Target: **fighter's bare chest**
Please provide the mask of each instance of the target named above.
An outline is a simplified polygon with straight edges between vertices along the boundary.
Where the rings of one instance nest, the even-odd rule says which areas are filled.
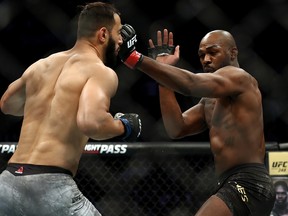
[[[230,116],[231,112],[231,103],[229,100],[217,99],[210,99],[210,98],[205,100],[204,110],[206,122],[208,124],[209,128],[213,125],[215,126],[219,126],[219,124],[221,124]]]

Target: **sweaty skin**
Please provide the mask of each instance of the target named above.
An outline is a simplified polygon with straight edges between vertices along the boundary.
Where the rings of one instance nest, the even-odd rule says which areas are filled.
[[[209,131],[210,144],[211,150],[214,156],[215,170],[218,175],[238,165],[250,163],[251,164],[257,163],[263,165],[265,153],[265,144],[263,124],[262,97],[258,87],[257,81],[248,73],[239,66],[237,58],[238,50],[232,35],[228,32],[220,30],[216,30],[210,32],[204,36],[200,43],[198,52],[203,69],[203,73],[195,73],[173,66],[179,61],[180,48],[176,45],[174,55],[159,56],[154,60],[144,56],[142,63],[136,68],[148,75],[159,83],[159,92],[161,112],[165,128],[168,134],[171,138],[176,139],[200,133],[208,129]],[[205,216],[209,215],[218,216],[232,216],[233,214],[225,202],[215,194],[212,194],[194,216]],[[181,107],[179,105],[175,96],[174,91],[183,95],[192,96],[200,98],[199,103],[182,113]],[[163,35],[163,42],[161,30],[157,32],[157,45],[162,46],[162,44],[166,45],[173,46],[173,33],[164,28]],[[153,41],[149,40],[150,48],[154,47]]]
[[[124,127],[120,120],[114,120],[113,116],[109,113],[110,102],[110,98],[114,96],[118,86],[118,79],[115,71],[104,65],[105,57],[105,52],[109,40],[113,39],[115,42],[115,51],[114,55],[116,56],[119,50],[119,46],[123,43],[120,31],[122,26],[119,14],[114,14],[115,24],[111,32],[104,27],[97,31],[93,37],[89,40],[85,39],[78,39],[75,45],[72,49],[54,54],[44,59],[41,59],[33,64],[24,72],[22,76],[11,84],[1,98],[1,108],[4,114],[8,114],[22,116],[24,115],[22,128],[17,149],[9,161],[9,163],[23,163],[41,165],[57,166],[69,170],[75,175],[78,167],[79,161],[85,145],[89,138],[100,140],[108,139],[120,135],[124,133]]]
[[[179,46],[177,46],[174,55],[159,57],[156,60],[166,64],[159,65],[156,61],[144,56],[143,62],[138,68],[160,83],[160,103],[163,120],[167,132],[170,137],[175,139],[199,133],[209,128],[210,143],[212,152],[214,156],[216,172],[220,174],[232,167],[236,165],[248,163],[264,163],[265,145],[263,129],[263,121],[262,100],[257,81],[248,73],[239,67],[237,59],[238,50],[231,35],[223,31],[213,31],[208,34],[201,40],[198,51],[200,59],[204,72],[196,74],[170,65],[176,63],[179,56]],[[201,98],[199,103],[182,113],[173,91],[171,89],[182,94]],[[168,38],[167,29],[164,32],[164,42],[172,45],[173,41],[173,35]],[[158,35],[158,45],[163,44]],[[150,46],[154,45],[150,40]]]

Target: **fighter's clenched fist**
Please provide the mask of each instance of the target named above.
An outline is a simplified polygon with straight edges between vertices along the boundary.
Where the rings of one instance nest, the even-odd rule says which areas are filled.
[[[121,136],[117,138],[119,138],[124,141],[128,141],[133,142],[137,140],[141,133],[142,126],[141,121],[138,114],[134,113],[116,113],[114,117],[114,119],[119,119],[123,123],[125,130],[124,134]]]

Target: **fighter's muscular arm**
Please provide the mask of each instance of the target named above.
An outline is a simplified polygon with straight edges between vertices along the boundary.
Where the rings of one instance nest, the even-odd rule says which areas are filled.
[[[120,135],[124,133],[124,127],[120,120],[114,120],[113,116],[109,112],[110,104],[110,100],[114,95],[118,86],[118,79],[115,73],[112,69],[108,68],[102,69],[101,78],[96,76],[89,79],[85,85],[82,91],[79,101],[79,106],[77,116],[77,123],[80,129],[89,137],[96,140],[103,140],[115,137]]]
[[[1,109],[4,114],[8,114],[18,116],[23,116],[24,112],[25,98],[26,100],[25,89],[25,83],[22,77],[20,77],[9,85],[7,89],[4,93],[1,98]]]
[[[147,57],[136,51],[136,48],[133,40],[136,36],[135,30],[130,26],[128,24],[126,29],[122,31],[125,36],[123,40],[123,44],[119,53],[120,57],[124,64],[133,69],[136,68],[149,76],[160,84],[169,88],[183,95],[199,97],[209,97],[213,98],[229,96],[246,91],[247,85],[251,81],[245,82],[249,79],[249,75],[244,70],[237,67],[227,66],[220,69],[213,73],[196,73],[163,63],[164,62],[172,61],[171,59],[179,58],[179,48],[177,45],[173,55],[162,56],[163,60],[157,59],[157,61],[151,58]],[[132,46],[128,46],[128,44],[132,44]]]
[[[191,108],[183,113],[179,105],[175,95],[174,91],[160,85],[159,86],[159,92],[160,106],[163,120],[166,131],[170,138],[175,139],[181,138],[186,136],[195,134],[199,133],[203,131],[207,128],[205,121],[204,110],[204,105],[201,103]],[[173,33],[164,28],[163,33],[163,41],[161,31],[157,31],[157,46],[155,47],[153,42],[150,38],[149,43],[150,48],[149,50],[153,57],[157,59],[157,61],[171,65],[175,65],[179,59],[178,60],[179,54],[177,54],[174,56],[163,58],[157,55],[160,51],[169,54],[173,54],[172,49],[174,46]],[[176,46],[175,52],[179,53],[179,47],[180,46]]]
[[[42,60],[39,60],[28,67],[24,72],[21,77],[17,79],[9,85],[7,89],[4,93],[1,99],[1,109],[3,113],[12,115],[17,116],[23,116],[24,114],[24,108],[26,101],[26,83],[30,78],[33,75],[34,71],[37,71],[39,66],[39,62]]]
[[[158,62],[150,58],[144,56],[142,63],[136,68],[145,73],[155,80],[159,83],[165,86],[174,90],[179,93],[187,96],[204,97],[209,97],[214,98],[227,96],[237,94],[241,92],[245,91],[246,86],[247,82],[244,80],[249,77],[247,73],[242,69],[235,67],[231,66],[227,66],[220,69],[213,73],[201,73],[197,74],[186,70],[169,65]]]
[[[201,102],[191,108],[182,113],[181,109],[178,103],[173,91],[162,86],[159,86],[160,106],[163,120],[166,131],[170,138],[175,139],[181,138],[187,136],[199,133],[203,131],[207,128],[205,121],[204,110],[204,106]]]

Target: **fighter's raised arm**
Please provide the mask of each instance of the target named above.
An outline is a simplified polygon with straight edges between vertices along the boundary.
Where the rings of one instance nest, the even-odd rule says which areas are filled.
[[[160,84],[160,103],[163,120],[166,130],[171,138],[179,138],[196,134],[208,129],[211,149],[214,159],[216,173],[218,177],[218,187],[214,194],[205,202],[195,216],[204,216],[261,215],[269,216],[275,200],[275,194],[271,178],[264,164],[265,150],[264,125],[263,121],[262,98],[256,79],[238,65],[238,50],[233,37],[227,30],[214,30],[207,33],[200,42],[198,52],[199,59],[203,69],[203,73],[196,73],[173,66],[179,57],[179,46],[172,54],[167,47],[172,47],[173,35],[164,29],[163,38],[158,30],[157,35],[157,47],[153,42],[149,41],[150,46],[148,54],[152,50],[151,58],[147,57],[136,51],[135,44],[132,38],[136,37],[135,30],[129,25],[129,34],[123,41],[121,59],[129,68],[141,70]],[[183,94],[199,98],[199,103],[182,112],[173,91]]]
[[[240,79],[250,78],[250,76],[245,76],[244,70],[237,67],[232,67],[225,63],[227,67],[220,67],[217,72],[212,74],[208,66],[205,72],[200,74],[167,64],[163,64],[162,62],[173,64],[179,60],[180,49],[177,45],[173,55],[162,55],[162,58],[157,61],[144,55],[136,50],[136,33],[132,26],[125,24],[123,27],[122,34],[126,36],[123,37],[123,43],[120,50],[119,55],[124,64],[133,69],[137,69],[145,73],[162,85],[172,89],[177,92],[187,96],[206,97],[216,97],[228,95],[235,93],[236,94],[246,89],[243,85],[238,85]],[[232,69],[233,73],[230,73]]]
[[[159,96],[161,112],[164,125],[167,133],[169,137],[173,139],[177,139],[185,137],[191,135],[197,134],[207,129],[207,125],[205,122],[204,107],[202,103],[199,103],[198,105],[191,108],[182,113],[182,110],[180,106],[177,101],[174,91],[159,84]],[[153,40],[149,38],[148,56],[158,61],[166,64],[175,65],[179,59],[175,58],[168,58],[167,55],[173,55],[175,50],[173,33],[164,28],[163,33],[159,30],[157,33],[157,41],[155,46]],[[178,51],[179,53],[179,46],[177,46]]]

